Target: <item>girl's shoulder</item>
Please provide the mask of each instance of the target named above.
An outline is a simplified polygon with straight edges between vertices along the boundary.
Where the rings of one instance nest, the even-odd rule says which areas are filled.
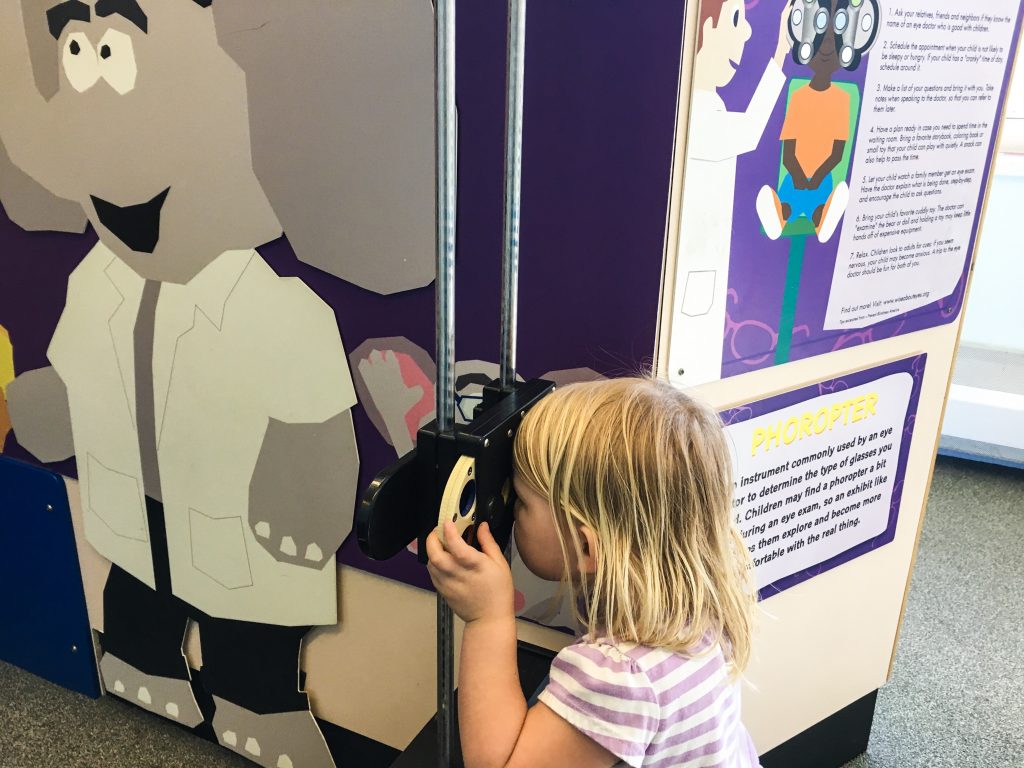
[[[585,637],[563,649],[553,662],[548,684],[538,701],[631,766],[640,766],[648,759],[651,745],[659,735],[681,733],[690,727],[687,723],[717,722],[717,706],[731,695],[720,695],[728,684],[728,674],[720,647],[715,644],[685,652],[621,642],[606,638],[592,639]]]
[[[694,684],[714,678],[728,677],[727,665],[721,646],[708,637],[687,650],[656,647],[621,641],[606,637],[596,638],[585,636],[568,646],[559,654],[559,658],[605,678],[616,675],[634,677],[634,684],[645,684],[655,691],[663,691],[689,679]]]

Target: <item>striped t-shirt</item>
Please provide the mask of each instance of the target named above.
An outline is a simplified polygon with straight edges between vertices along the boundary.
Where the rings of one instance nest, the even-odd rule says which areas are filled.
[[[552,665],[549,684],[539,696],[539,701],[620,759],[619,766],[651,768],[756,768],[760,764],[752,741],[740,719],[740,687],[731,681],[720,646],[706,643],[689,656],[661,649],[603,641],[591,641],[586,637],[560,652]]]

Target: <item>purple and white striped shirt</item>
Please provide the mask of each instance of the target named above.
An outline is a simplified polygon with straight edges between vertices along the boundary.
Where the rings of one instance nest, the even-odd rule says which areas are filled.
[[[740,718],[740,692],[738,684],[731,683],[721,647],[705,643],[689,656],[662,649],[605,641],[591,641],[586,637],[560,652],[552,665],[549,683],[538,700],[622,760],[618,765],[639,768],[758,768],[759,760],[751,739]]]

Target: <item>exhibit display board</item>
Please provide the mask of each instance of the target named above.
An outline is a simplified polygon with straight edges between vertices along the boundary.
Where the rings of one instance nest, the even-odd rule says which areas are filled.
[[[744,719],[763,754],[872,693],[888,680],[927,495],[998,134],[1020,35],[1021,3],[1005,2],[970,8],[916,0],[739,3],[706,0],[690,5],[681,77],[681,95],[659,342],[659,371],[720,408],[735,446],[737,519],[754,560],[763,609],[744,695]]]
[[[1018,0],[1003,0],[969,8],[950,0],[866,0],[857,3],[777,0],[739,6],[707,0],[699,5],[687,134],[678,149],[685,153],[673,282],[665,287],[674,305],[668,321],[667,371],[679,385],[693,385],[953,322],[959,317],[1020,23]]]

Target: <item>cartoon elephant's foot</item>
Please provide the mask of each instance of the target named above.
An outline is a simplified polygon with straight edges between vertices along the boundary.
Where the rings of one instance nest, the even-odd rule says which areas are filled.
[[[109,653],[105,653],[100,663],[100,669],[106,691],[149,711],[193,729],[204,720],[188,680],[148,675]]]
[[[336,768],[323,736],[311,712],[307,710],[259,715],[214,695],[216,709],[213,719],[213,727],[220,744],[266,768]]]

